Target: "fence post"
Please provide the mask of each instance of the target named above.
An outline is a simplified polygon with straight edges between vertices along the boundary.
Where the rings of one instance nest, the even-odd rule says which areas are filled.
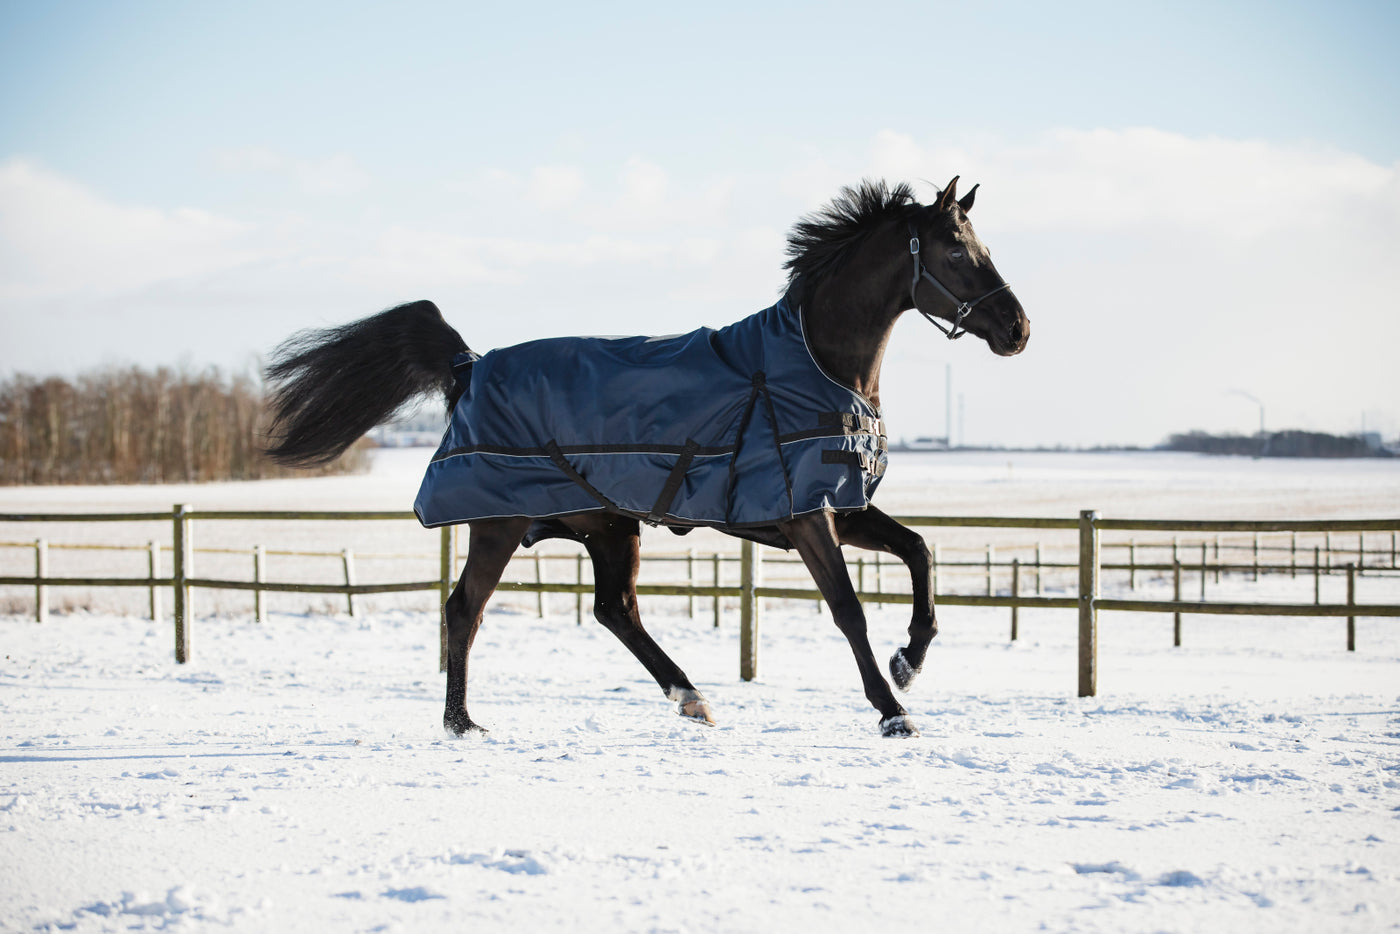
[[[253,580],[255,585],[260,584],[263,580],[265,553],[262,545],[253,545]],[[253,591],[254,599],[254,621],[260,623],[264,621],[264,602],[263,591],[255,586]]]
[[[446,605],[450,597],[453,577],[455,572],[453,556],[453,526],[443,526],[440,533],[439,578],[440,610],[440,624],[439,628],[440,644],[439,672],[446,672],[448,663],[448,639],[445,612]]]
[[[1206,542],[1202,542],[1201,549],[1200,588],[1200,598],[1203,603],[1206,598],[1206,593],[1208,550]]]
[[[712,556],[713,578],[713,583],[716,588],[721,587],[722,575],[722,562],[721,555],[717,552]],[[713,626],[716,630],[721,627],[722,607],[722,598],[716,594],[713,598]]]
[[[939,567],[941,546],[936,542],[932,549],[932,562],[931,571],[932,581],[931,586],[936,598],[938,593],[939,579]]]
[[[1080,511],[1079,526],[1079,561],[1078,697],[1096,696],[1097,684],[1097,617],[1096,601],[1099,594],[1099,537],[1096,525],[1099,515],[1095,510]]]
[[[193,520],[187,519],[185,523],[184,538],[184,546],[186,551],[185,566],[185,577],[187,581],[197,576],[196,552],[194,538]],[[193,618],[192,593],[194,589],[186,585],[185,592],[185,600],[186,616],[191,622]]]
[[[1221,536],[1217,534],[1214,540],[1214,559],[1215,563],[1214,574],[1214,582],[1219,584],[1221,577]]]
[[[1320,604],[1320,582],[1321,576],[1320,549],[1314,546],[1314,605]]]
[[[1035,568],[1036,588],[1036,595],[1040,596],[1042,592],[1042,543],[1037,541],[1036,546]]]
[[[1355,606],[1356,565],[1349,563],[1347,567],[1347,606]],[[1350,653],[1355,651],[1355,616],[1347,616],[1347,649]]]
[[[1020,558],[1012,558],[1011,593],[1013,600],[1019,597]],[[1018,606],[1013,603],[1011,610],[1011,641],[1018,641]]]
[[[1332,533],[1329,531],[1325,533],[1325,551],[1326,549],[1325,564],[1326,570],[1330,573],[1332,569]]]
[[[985,570],[986,578],[986,596],[994,596],[993,579],[993,570],[994,550],[992,545],[988,544],[986,548]]]
[[[1253,548],[1252,555],[1253,561],[1252,580],[1257,582],[1259,578],[1259,548],[1260,540],[1259,533],[1255,532],[1253,536]]]
[[[758,617],[754,592],[757,578],[761,572],[758,565],[761,558],[756,560],[754,543],[746,539],[741,542],[740,591],[740,611],[741,621],[740,644],[740,676],[743,681],[751,681],[756,678],[758,669]]]
[[[1364,574],[1365,564],[1364,532],[1358,532],[1358,549],[1357,572]]]
[[[686,561],[688,585],[693,588],[696,584],[695,573],[695,548],[690,548],[687,553],[687,557]],[[696,597],[692,592],[688,597],[688,618],[694,619],[695,615],[695,611]]]
[[[342,550],[342,556],[345,584],[347,588],[354,586],[355,582],[353,559],[353,551],[348,548]],[[349,617],[354,617],[355,613],[354,604],[354,594],[347,589],[347,609]]]
[[[581,589],[576,595],[575,607],[576,615],[576,625],[582,626],[583,622],[583,595]],[[576,583],[581,586],[583,582],[583,570],[584,556],[583,552],[579,552],[576,556]]]
[[[1173,601],[1179,603],[1181,600],[1181,566],[1179,561],[1173,561]],[[1173,647],[1180,647],[1182,634],[1181,615],[1179,610],[1173,613]]]
[[[1130,591],[1136,591],[1135,576],[1136,572],[1135,563],[1135,557],[1136,553],[1135,544],[1135,539],[1130,539],[1128,545],[1129,567],[1129,579]]]
[[[48,565],[48,554],[47,543],[45,539],[41,538],[35,541],[35,575],[37,580],[47,577]],[[37,623],[47,623],[49,606],[47,587],[41,583],[36,583],[35,606],[35,618]]]
[[[1296,579],[1297,563],[1297,531],[1292,531],[1290,538],[1290,579]]]
[[[535,552],[533,556],[535,584],[543,584],[543,578],[541,562],[541,553]],[[538,618],[542,619],[545,618],[545,608],[544,591],[541,589],[536,591],[537,613]]]
[[[149,542],[148,562],[149,576],[152,582],[149,589],[149,595],[150,617],[153,624],[160,624],[160,606],[159,592],[153,580],[158,577],[160,566],[160,546],[157,541]]]
[[[189,629],[187,617],[189,606],[186,569],[187,564],[186,534],[187,530],[186,507],[183,503],[173,506],[172,516],[173,522],[172,554],[173,568],[172,580],[175,651],[176,663],[183,664],[189,660]]]

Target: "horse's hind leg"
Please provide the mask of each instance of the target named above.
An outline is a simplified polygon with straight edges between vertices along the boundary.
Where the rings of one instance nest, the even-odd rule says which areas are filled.
[[[444,727],[459,737],[469,731],[486,732],[472,721],[467,711],[466,696],[469,655],[482,619],[485,607],[528,527],[531,520],[513,518],[470,522],[469,552],[462,576],[444,606],[444,615],[447,632],[448,655]]]
[[[636,591],[640,559],[640,529],[637,520],[608,515],[592,515],[566,519],[566,524],[580,535],[593,563],[595,582],[594,614],[597,619],[631,651],[655,679],[669,699],[677,703],[681,715],[710,725],[714,724],[708,703],[680,668],[659,646],[646,631],[641,622]]]

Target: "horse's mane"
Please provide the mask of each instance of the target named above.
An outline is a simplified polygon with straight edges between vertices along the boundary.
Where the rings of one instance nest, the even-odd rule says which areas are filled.
[[[829,205],[798,220],[788,237],[786,268],[789,272],[787,291],[789,300],[800,304],[823,279],[838,270],[864,238],[884,221],[905,216],[909,205],[916,203],[912,189],[907,183],[900,183],[890,189],[883,180],[864,179],[857,187],[844,187]]]

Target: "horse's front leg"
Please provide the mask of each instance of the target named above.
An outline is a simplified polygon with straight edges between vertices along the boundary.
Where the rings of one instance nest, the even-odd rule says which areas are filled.
[[[822,512],[809,514],[780,525],[780,529],[798,551],[830,608],[837,626],[846,637],[855,656],[867,699],[881,714],[881,729],[885,736],[916,736],[918,732],[893,694],[876,661],[868,639],[866,619],[842,555],[834,518],[831,514]]]
[[[909,646],[896,650],[889,662],[890,673],[896,686],[902,691],[907,691],[923,666],[930,643],[937,633],[932,568],[932,554],[921,534],[901,525],[885,513],[872,506],[859,512],[842,515],[835,522],[840,543],[894,555],[906,565],[911,575],[913,599],[913,610],[909,631]]]

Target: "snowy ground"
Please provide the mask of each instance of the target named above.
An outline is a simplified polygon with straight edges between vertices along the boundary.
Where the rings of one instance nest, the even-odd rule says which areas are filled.
[[[1020,642],[1006,642],[1007,611],[948,607],[926,671],[905,702],[924,735],[913,741],[881,740],[843,639],[810,605],[782,604],[764,610],[761,679],[739,682],[735,626],[678,614],[675,600],[651,605],[649,627],[710,699],[720,725],[710,730],[679,719],[638,664],[598,625],[575,626],[568,600],[556,597],[546,619],[509,603],[489,615],[472,660],[472,713],[492,734],[464,742],[442,738],[435,613],[387,608],[355,618],[329,613],[278,613],[261,626],[237,610],[195,620],[193,662],[173,665],[169,626],[102,609],[57,614],[42,628],[18,613],[0,618],[0,928],[20,930],[369,930],[800,931],[911,924],[972,931],[1374,931],[1400,928],[1400,629],[1393,620],[1359,619],[1357,653],[1346,653],[1341,621],[1186,617],[1185,647],[1172,649],[1169,616],[1104,614],[1099,698],[1076,700],[1073,613],[1022,611]],[[936,478],[958,512],[1068,515],[1067,502],[1120,515],[1253,515],[1286,499],[1290,515],[1385,515],[1397,511],[1396,470],[1267,465],[1153,469],[1151,460],[1020,463],[989,481],[990,463],[957,463]],[[105,494],[92,490],[0,492],[5,509],[92,508]],[[1277,578],[1225,581],[1219,594],[1291,599],[1308,583]],[[906,610],[870,607],[872,640],[884,656],[900,641]],[[110,509],[177,500],[160,490],[112,491]],[[923,512],[912,483],[891,488],[890,511]],[[1396,600],[1394,579],[1365,577],[1362,599]],[[176,491],[194,505],[230,505],[226,489]],[[304,506],[325,487],[291,485]],[[234,493],[275,506],[269,491]]]

